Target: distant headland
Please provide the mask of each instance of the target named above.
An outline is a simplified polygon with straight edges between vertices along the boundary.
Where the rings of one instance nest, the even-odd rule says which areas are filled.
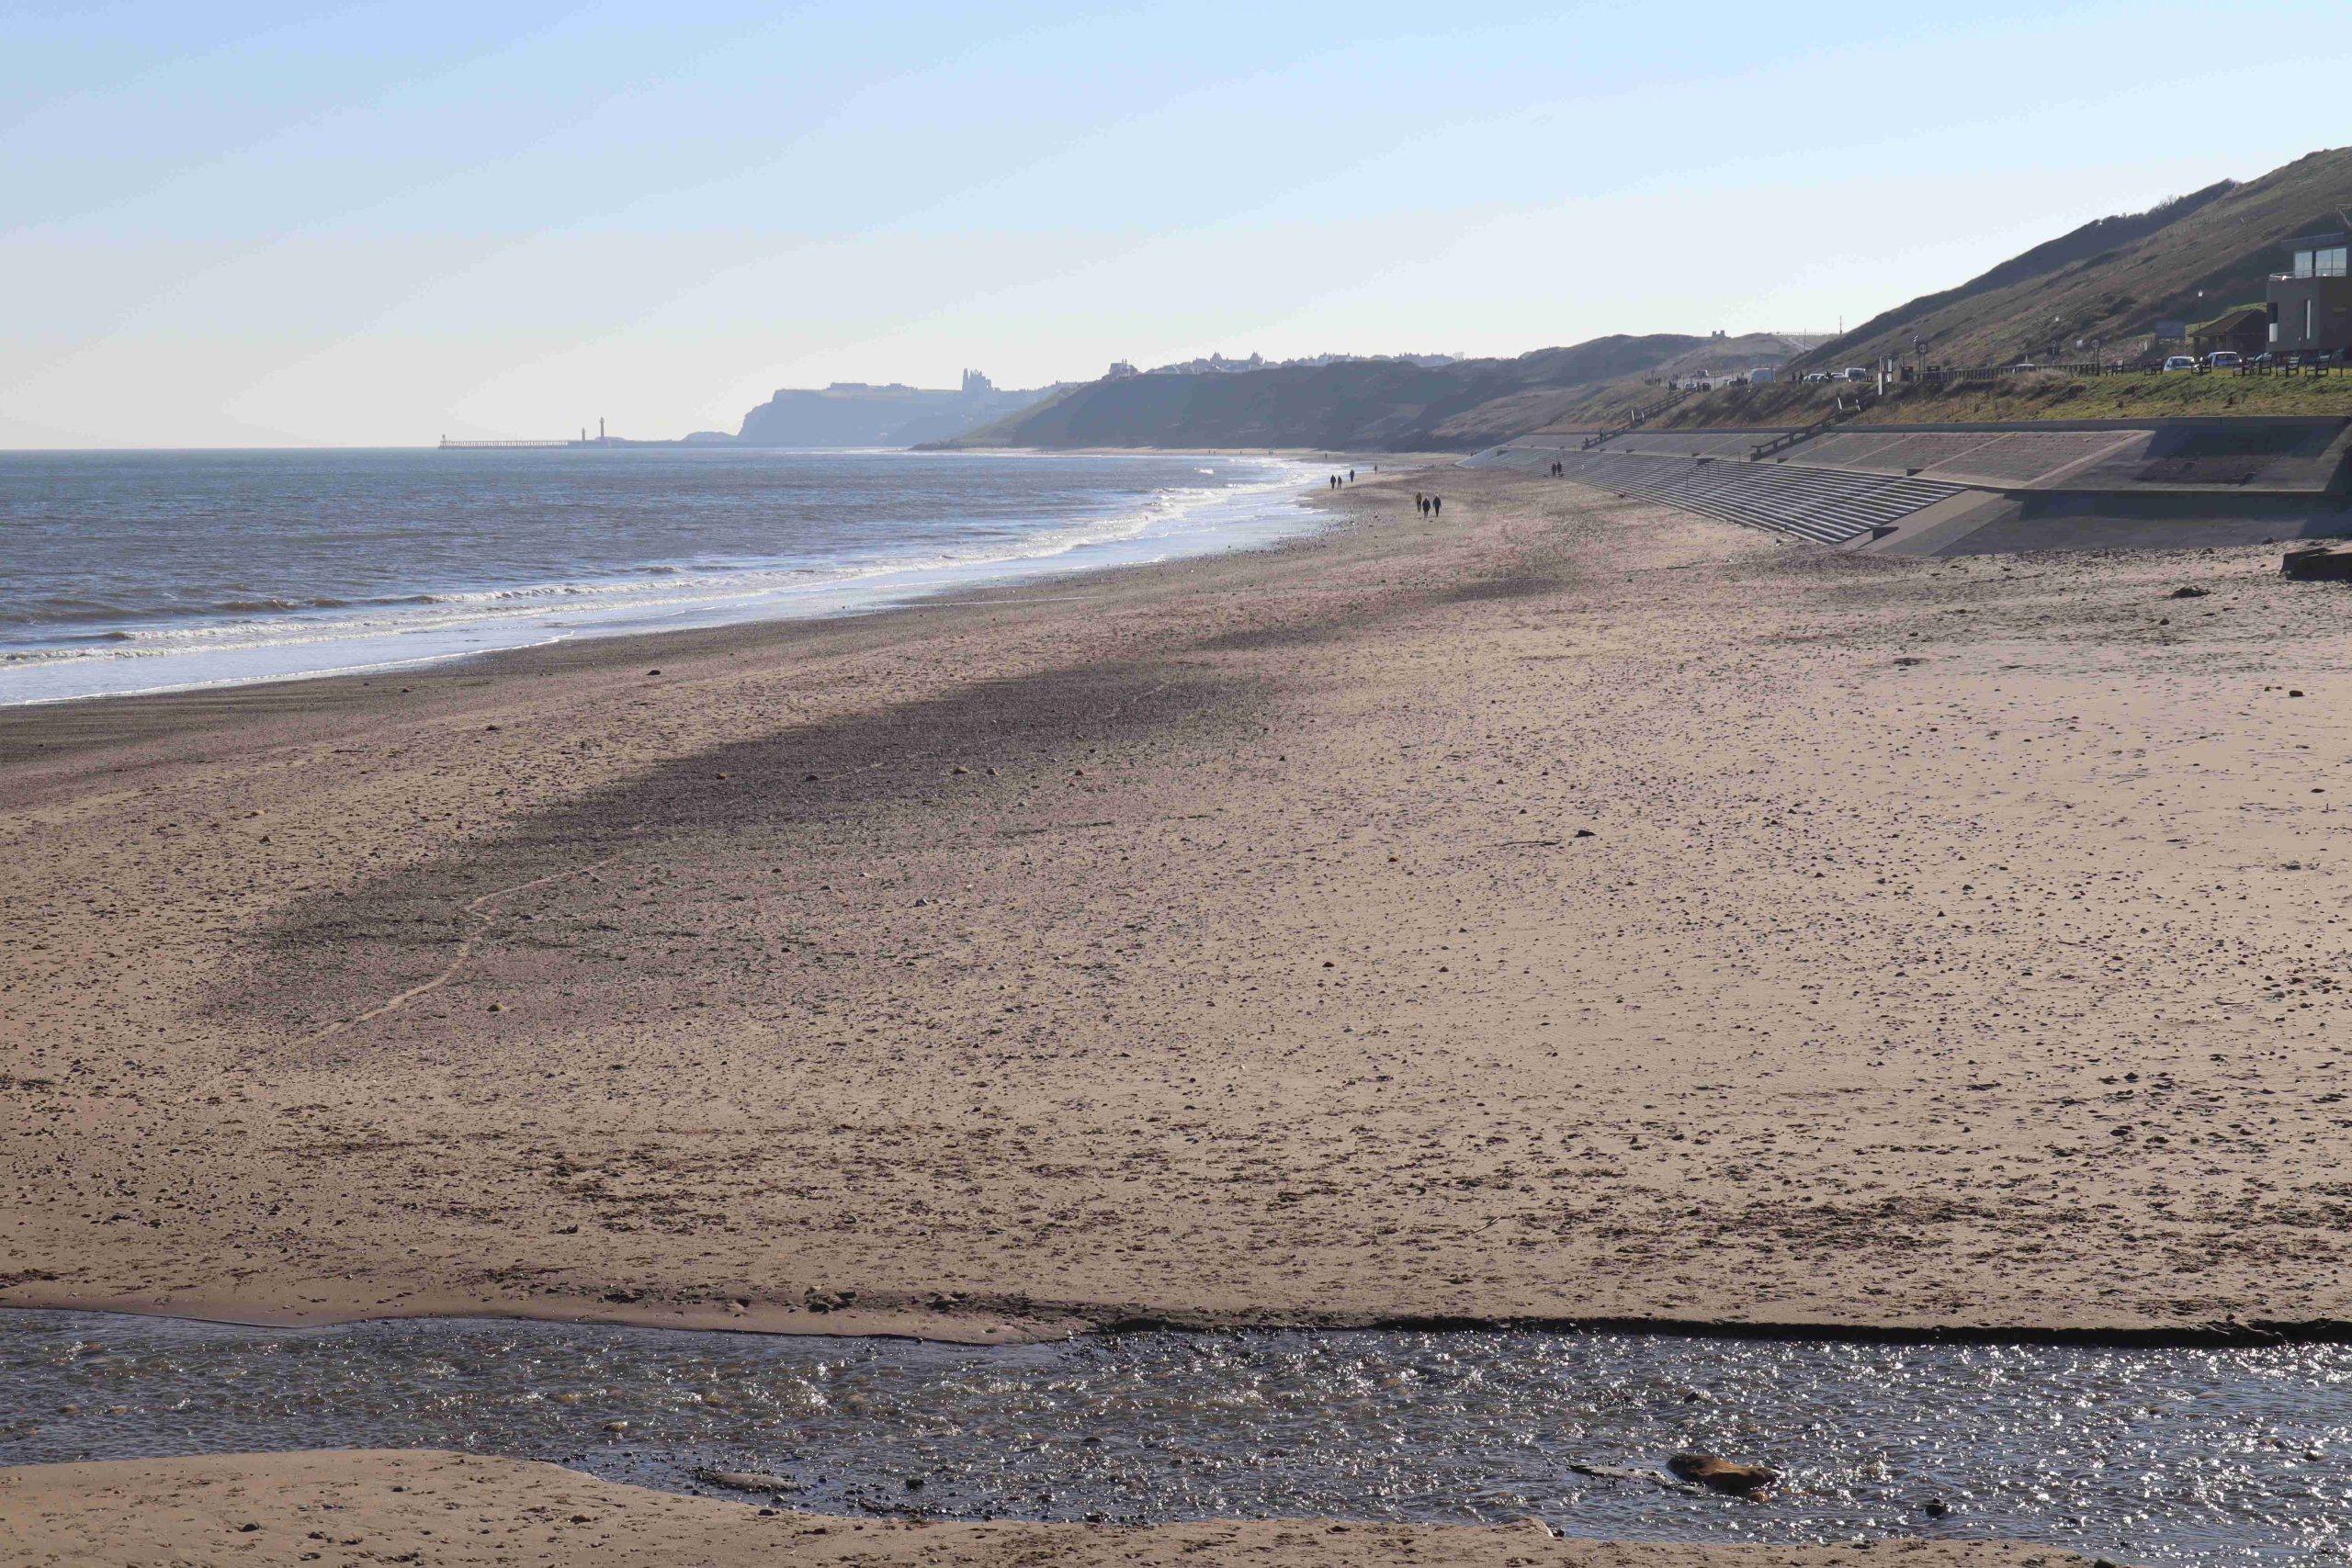
[[[922,389],[898,383],[835,382],[820,389],[780,389],[745,415],[740,432],[698,431],[680,439],[634,439],[607,434],[601,418],[594,436],[583,428],[577,438],[512,440],[439,440],[443,450],[582,449],[733,446],[769,448],[901,447],[950,439],[973,429],[1021,414],[1068,389],[1068,383],[1024,390],[998,389],[979,369],[965,369],[958,389]]]

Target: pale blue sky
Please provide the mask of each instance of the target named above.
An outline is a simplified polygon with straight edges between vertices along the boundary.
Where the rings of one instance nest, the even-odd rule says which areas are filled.
[[[51,5],[0,2],[0,446],[408,444],[450,435],[563,434],[605,415],[617,434],[730,428],[775,387],[859,378],[947,386],[965,364],[1019,386],[1211,352],[1518,351],[1614,332],[1826,328],[1960,278],[2082,220],[2278,164],[2345,138],[2352,10],[2343,0],[2256,4],[1558,4],[808,5]],[[2324,88],[2300,100],[2279,91],[2287,71]]]

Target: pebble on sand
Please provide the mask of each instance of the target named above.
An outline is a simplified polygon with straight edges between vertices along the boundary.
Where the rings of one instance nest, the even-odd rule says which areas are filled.
[[[1667,1467],[1679,1478],[1727,1495],[1760,1500],[1766,1490],[1781,1479],[1780,1472],[1767,1466],[1736,1463],[1713,1454],[1687,1452],[1672,1455]]]

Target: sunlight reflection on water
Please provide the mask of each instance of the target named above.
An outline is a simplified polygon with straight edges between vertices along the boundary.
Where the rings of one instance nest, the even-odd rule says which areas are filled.
[[[327,1447],[436,1447],[558,1461],[615,1480],[693,1491],[697,1465],[792,1477],[794,1506],[821,1510],[1148,1522],[1202,1517],[1310,1515],[1449,1522],[1538,1517],[1567,1534],[1651,1540],[1808,1540],[1889,1535],[2018,1537],[2147,1563],[2279,1563],[2352,1560],[2350,1348],[2327,1346],[2225,1349],[1878,1346],[1522,1331],[1152,1333],[1005,1349],[466,1320],[408,1321],[312,1330],[258,1329],[85,1314],[24,1312],[0,1321],[0,1463]],[[1772,1462],[1790,1476],[1773,1501],[1757,1506],[1575,1472],[1571,1463],[1650,1469],[1685,1447]]]

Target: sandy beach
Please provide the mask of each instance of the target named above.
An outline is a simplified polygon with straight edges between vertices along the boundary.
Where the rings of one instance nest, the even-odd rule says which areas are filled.
[[[1447,471],[1358,485],[1313,543],[950,600],[867,618],[563,645],[426,671],[0,712],[1,1302],[282,1321],[456,1311],[1003,1341],[1113,1324],[1538,1319],[1923,1331],[2181,1333],[2350,1322],[2342,1042],[2347,608],[2341,589],[2280,581],[2275,550],[1894,562],[1831,554],[1536,479]],[[1410,491],[1442,480],[1444,522],[1423,523]]]

